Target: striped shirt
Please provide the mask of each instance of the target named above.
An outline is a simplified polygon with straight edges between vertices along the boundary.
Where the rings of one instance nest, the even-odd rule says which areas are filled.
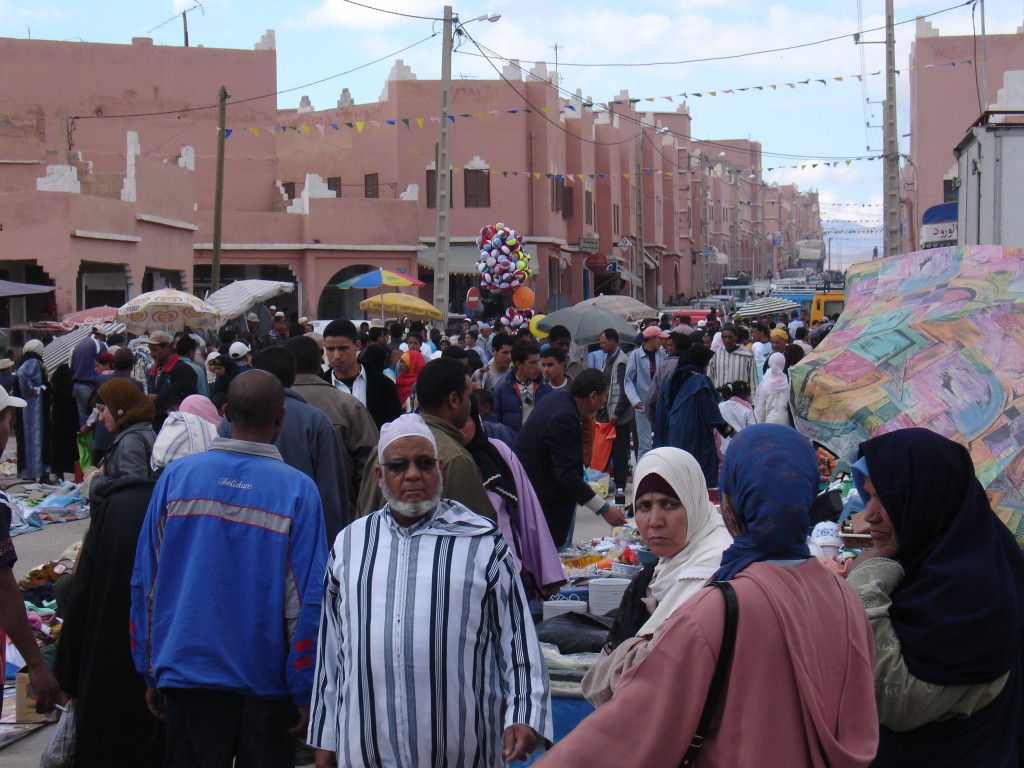
[[[716,388],[720,388],[725,384],[740,380],[745,381],[750,385],[751,394],[756,390],[758,379],[753,353],[745,347],[737,346],[731,353],[724,348],[716,351],[710,362],[707,373]]]
[[[508,549],[493,524],[454,501],[444,500],[424,521],[408,529],[400,528],[386,507],[354,522],[340,533],[332,552],[325,581],[308,741],[313,747],[336,752],[338,766],[395,766],[401,768],[428,766],[502,766],[502,732],[513,724],[526,724],[549,741],[553,734],[547,675],[525,596]]]

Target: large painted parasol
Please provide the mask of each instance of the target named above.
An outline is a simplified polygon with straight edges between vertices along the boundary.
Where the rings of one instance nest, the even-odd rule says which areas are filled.
[[[115,319],[124,324],[129,332],[139,335],[159,330],[171,333],[183,330],[186,326],[193,330],[204,328],[213,328],[221,323],[221,315],[215,308],[192,294],[174,289],[161,289],[142,294],[130,301],[119,309]]]
[[[971,453],[977,476],[986,489],[998,515],[1024,545],[1024,349],[1024,249],[988,245],[939,248],[852,266],[848,278],[848,301],[839,320],[820,346],[790,371],[797,428],[849,461],[855,459],[859,443],[873,435],[909,427],[924,427],[963,444]]]

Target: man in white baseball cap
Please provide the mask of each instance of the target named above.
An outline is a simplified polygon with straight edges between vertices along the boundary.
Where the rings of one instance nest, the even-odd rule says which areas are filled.
[[[238,341],[234,341],[229,347],[228,353],[232,360],[234,360],[238,366],[240,372],[251,368],[251,350],[244,342]]]

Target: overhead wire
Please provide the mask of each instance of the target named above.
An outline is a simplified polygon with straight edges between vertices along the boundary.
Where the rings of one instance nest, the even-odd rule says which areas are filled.
[[[351,0],[342,0],[351,5],[378,12],[408,18],[432,21],[444,21],[444,17],[433,17],[410,14],[372,6]]]

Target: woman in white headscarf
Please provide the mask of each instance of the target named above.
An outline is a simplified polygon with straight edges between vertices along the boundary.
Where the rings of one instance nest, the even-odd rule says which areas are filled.
[[[757,423],[769,423],[793,426],[789,408],[790,386],[790,381],[785,371],[786,363],[785,356],[778,351],[768,357],[768,369],[761,382],[757,387],[754,406]]]
[[[634,511],[637,528],[651,552],[659,557],[657,564],[646,568],[636,576],[624,595],[602,656],[589,670],[583,681],[583,692],[588,701],[597,706],[610,699],[622,674],[643,659],[656,629],[683,603],[702,589],[720,565],[722,553],[732,542],[719,513],[710,501],[703,472],[698,462],[688,453],[678,448],[662,447],[646,453],[636,466]]]

